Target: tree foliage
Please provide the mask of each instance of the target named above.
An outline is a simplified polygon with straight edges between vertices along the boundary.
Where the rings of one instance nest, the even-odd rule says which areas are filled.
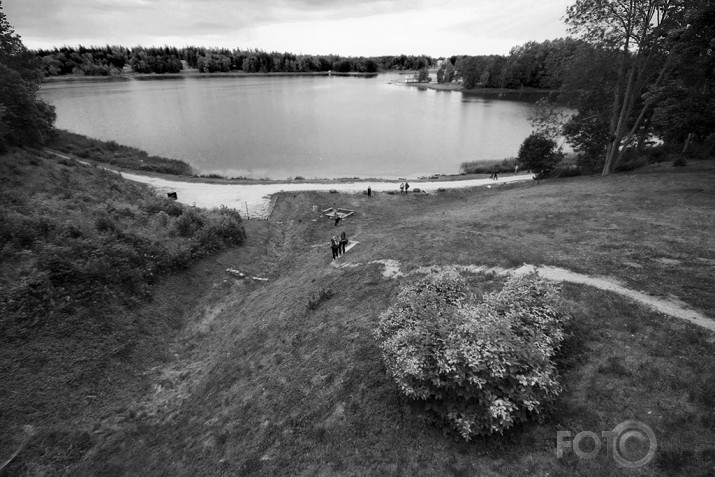
[[[128,48],[115,45],[80,47],[66,47],[36,51],[35,55],[42,60],[44,76],[80,75],[95,76],[111,76],[120,74],[126,67],[128,71],[146,74],[179,73],[185,65],[202,73],[231,72],[241,71],[247,73],[303,73],[335,71],[345,73],[375,73],[379,70],[417,70],[433,65],[434,59],[424,56],[417,56],[345,57],[334,55],[298,55],[286,52],[268,52],[256,49],[209,48],[189,46],[183,48],[167,47],[140,47]]]
[[[422,68],[417,72],[416,77],[417,81],[421,83],[424,82],[429,82],[431,81],[431,77],[429,76],[429,72],[427,68]]]
[[[615,169],[629,148],[642,146],[652,132],[659,133],[666,141],[679,141],[694,136],[702,142],[712,122],[712,107],[708,104],[712,95],[712,73],[713,3],[687,0],[577,0],[567,11],[566,20],[572,32],[591,45],[591,61],[583,61],[572,69],[585,81],[573,105],[580,111],[565,128],[577,149],[589,154],[598,154],[602,159],[604,176]],[[586,149],[588,137],[592,145]]]
[[[563,38],[550,41],[530,42],[513,48],[508,55],[489,55],[453,57],[443,62],[438,73],[438,82],[447,83],[460,78],[465,89],[482,88],[528,88],[558,90],[562,87],[564,77],[568,72],[568,63],[578,50],[586,46],[586,43],[570,38]]]
[[[535,132],[543,136],[556,141],[561,135],[563,131],[563,127],[569,117],[563,108],[548,98],[545,97],[538,100],[533,106],[528,118],[531,125]]]
[[[41,77],[39,60],[26,49],[8,21],[0,5],[0,152],[6,150],[9,145],[24,145],[42,143],[47,139],[52,131],[55,118],[54,107],[43,102],[37,95]]]
[[[552,139],[539,133],[533,133],[526,138],[520,147],[518,155],[518,161],[520,166],[524,169],[529,170],[536,174],[537,178],[542,178],[547,176],[558,162],[562,159],[563,154],[558,150],[556,142]]]
[[[667,142],[682,144],[690,134],[696,142],[704,142],[710,134],[715,133],[715,53],[715,2],[701,2],[686,10],[683,26],[671,32],[667,46],[677,57],[668,81],[659,88],[651,88],[646,94],[646,102],[654,103],[652,121],[654,131]]]

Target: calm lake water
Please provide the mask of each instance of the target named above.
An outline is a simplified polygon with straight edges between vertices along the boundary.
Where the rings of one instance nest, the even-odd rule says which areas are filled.
[[[218,173],[234,176],[283,178],[294,177],[376,177],[393,178],[458,172],[460,162],[515,157],[522,140],[532,132],[527,119],[532,104],[543,95],[537,94],[467,94],[427,90],[393,84],[402,77],[395,74],[382,74],[375,77],[204,77],[133,79],[117,81],[56,82],[42,85],[41,94],[57,111],[57,127],[90,136],[141,148],[152,154],[185,160],[202,173]]]

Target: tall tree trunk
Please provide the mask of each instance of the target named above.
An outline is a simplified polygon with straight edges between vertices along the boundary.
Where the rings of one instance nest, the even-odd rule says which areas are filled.
[[[628,59],[631,35],[631,30],[629,30],[624,39],[623,49],[619,64],[618,79],[614,92],[614,102],[613,100],[611,119],[609,125],[609,143],[607,149],[602,175],[609,175],[612,160],[619,115],[619,110],[622,106],[621,97],[622,78],[624,77],[626,69],[626,63]]]
[[[639,134],[638,137],[637,149],[642,150],[645,143],[648,137],[648,132],[651,126],[651,122],[650,120],[652,115],[647,115],[644,120],[644,125]]]
[[[626,40],[619,67],[618,80],[615,86],[611,117],[609,125],[609,142],[607,147],[605,163],[602,171],[602,175],[607,175],[610,171],[610,163],[609,159],[612,155],[613,141],[615,137],[615,133],[618,119],[618,114],[621,103],[621,79],[625,72],[625,65],[628,54],[628,43]]]
[[[623,99],[620,103],[620,110],[614,111],[617,115],[617,122],[614,131],[611,136],[611,143],[606,158],[602,175],[607,175],[612,171],[614,164],[614,159],[619,150],[620,143],[623,137],[626,118],[632,108],[634,102],[633,93],[633,84],[635,80],[635,72],[638,65],[634,63],[629,74]]]
[[[636,132],[648,109],[653,105],[653,101],[646,101],[639,115],[630,131],[623,141],[623,147],[618,153],[615,163],[613,164],[613,168],[617,167],[621,161],[626,150]],[[654,88],[659,88],[667,75],[670,71],[670,63],[674,55],[671,52],[668,56],[664,64],[654,85]],[[647,62],[651,59],[650,53],[646,60],[646,64],[642,67],[644,72],[647,67]],[[638,91],[642,90],[642,83],[638,89]],[[635,94],[632,98],[635,99]]]

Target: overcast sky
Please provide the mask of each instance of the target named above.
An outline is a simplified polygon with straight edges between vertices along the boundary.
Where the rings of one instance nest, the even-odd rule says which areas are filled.
[[[506,54],[511,47],[533,40],[540,41],[566,36],[565,27],[561,20],[570,1],[563,0],[216,0],[1,0],[3,10],[25,45],[31,49],[84,45],[161,46],[209,46],[311,54],[337,54],[345,56],[371,56],[405,54],[423,54],[437,57],[461,54]]]

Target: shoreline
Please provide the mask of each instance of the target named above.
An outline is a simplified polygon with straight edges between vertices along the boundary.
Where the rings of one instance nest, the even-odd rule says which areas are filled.
[[[141,80],[146,79],[169,79],[223,77],[228,78],[235,77],[239,78],[252,77],[327,77],[331,76],[372,78],[384,74],[396,74],[407,76],[414,72],[405,70],[387,71],[381,71],[372,73],[360,72],[349,72],[345,73],[332,71],[310,72],[278,72],[246,73],[242,71],[203,73],[191,68],[178,73],[123,73],[113,76],[90,76],[68,75],[43,77],[42,83],[112,81],[121,81],[133,79]],[[389,84],[439,91],[456,92],[468,94],[479,94],[488,93],[503,94],[507,93],[512,94],[516,93],[529,94],[556,94],[564,92],[559,90],[532,88],[511,89],[507,88],[488,88],[482,87],[469,89],[465,89],[458,83],[441,84],[433,82],[427,83],[407,83],[396,81]]]
[[[373,181],[331,182],[276,182],[256,184],[244,184],[173,180],[122,171],[116,171],[125,179],[151,186],[158,192],[166,193],[176,192],[178,201],[184,204],[204,208],[217,208],[223,206],[239,210],[242,214],[246,213],[247,219],[254,218],[267,219],[270,214],[272,196],[282,192],[316,191],[359,194],[365,192],[368,185],[377,193],[395,192],[399,194],[399,181],[377,180]],[[410,184],[413,191],[417,188],[427,193],[432,193],[440,189],[459,189],[483,186],[494,186],[523,181],[533,180],[533,173],[523,173],[514,175],[508,175],[496,181],[488,178],[455,180],[413,180]]]
[[[246,73],[241,71],[206,73],[202,73],[197,70],[185,70],[187,71],[176,73],[123,73],[113,76],[108,75],[104,76],[69,75],[53,76],[43,77],[42,83],[93,81],[119,81],[133,79],[169,79],[192,78],[225,77],[275,77],[298,76],[329,76],[352,77],[373,77],[378,76],[379,72],[373,73],[349,72],[345,73],[341,72],[328,71],[320,72],[280,72]]]

